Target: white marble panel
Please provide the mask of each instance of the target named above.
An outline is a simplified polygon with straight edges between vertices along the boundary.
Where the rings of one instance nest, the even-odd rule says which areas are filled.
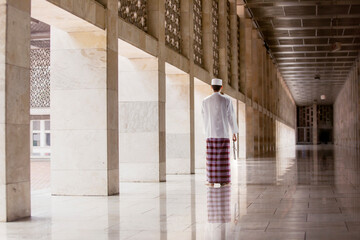
[[[68,33],[56,28],[51,28],[52,41],[51,46],[51,102],[52,134],[52,179],[53,193],[64,195],[106,195],[118,192],[118,165],[117,161],[118,147],[117,136],[118,132],[117,109],[118,97],[115,89],[117,84],[112,84],[112,76],[108,76],[108,70],[115,67],[106,61],[112,58],[107,56],[105,32],[101,30],[91,31],[81,31]]]
[[[239,101],[238,102],[238,118],[239,136],[239,140],[238,138],[239,144],[238,143],[239,149],[239,158],[245,158],[246,156],[246,121],[245,116],[246,112],[245,109],[245,105],[243,102]]]
[[[86,170],[84,169],[67,171],[69,170],[52,170],[51,178],[52,184],[51,183],[52,190],[52,194],[57,195],[108,195],[108,170]]]
[[[167,155],[166,153],[167,158],[178,158],[189,159],[190,157],[190,135],[189,133],[185,134],[170,134],[170,133],[166,135],[166,139]]]
[[[98,29],[98,31],[84,32],[78,31],[80,32],[66,32],[51,25],[51,35],[55,37],[51,38],[51,51],[61,50],[68,49],[66,50],[95,49],[106,49],[106,38],[105,31]]]
[[[158,71],[158,59],[153,57],[145,58],[140,58],[130,59],[119,55],[118,64],[119,62],[119,72],[137,72],[142,73],[140,72]],[[121,53],[121,48],[120,51]]]
[[[157,101],[159,93],[158,92],[158,71],[140,71],[138,72],[119,72],[119,101]]]
[[[167,74],[166,77],[166,156],[167,162],[166,164],[167,174],[185,174],[190,173],[190,85],[189,76],[185,74]],[[167,64],[167,71],[169,71],[168,66]]]
[[[202,102],[204,98],[212,94],[213,91],[212,91],[210,86],[204,83],[199,80],[195,79],[195,92],[194,97],[195,97],[194,101],[195,128],[195,168],[198,169],[204,169],[206,166],[206,137],[204,133],[204,129],[202,116],[201,112]]]
[[[135,163],[128,162],[126,163],[121,163],[120,168],[120,181],[128,182],[126,181],[135,182],[158,182],[160,181],[159,176],[159,163],[155,162],[148,163],[150,162],[142,163],[137,162]],[[146,158],[146,155],[142,157]]]
[[[120,159],[120,169],[124,168],[123,163],[132,163],[140,165],[144,163],[159,163],[159,132],[138,132],[136,133],[120,133],[120,145],[119,149]]]
[[[166,97],[166,105],[167,109],[184,109],[189,110],[190,106],[190,103],[189,84],[183,85],[168,85],[169,81],[165,84],[167,84],[166,88],[167,92]]]
[[[190,133],[182,134],[177,134],[179,133],[174,134],[166,133],[166,170],[167,174],[190,174]]]
[[[168,158],[167,156],[167,160],[166,169],[167,174],[190,174],[190,157],[188,158]]]
[[[107,151],[107,130],[80,130],[82,129],[56,130],[52,129],[52,159],[54,160],[51,164],[52,170],[102,170],[107,170],[107,165],[106,155]]]
[[[105,49],[99,48],[94,48],[90,49],[60,50],[51,51],[51,86],[52,90],[71,89],[93,89],[106,88],[106,71],[106,53]],[[52,39],[58,36],[52,35]]]
[[[6,125],[2,123],[0,123],[0,186],[6,183],[6,172],[5,168],[6,164],[5,165],[6,159],[6,149],[5,151],[6,145],[5,129]]]
[[[5,27],[1,27],[0,30],[0,64],[1,68],[2,68],[6,67],[3,65],[5,62],[5,50],[6,44],[5,46],[6,38],[6,29]],[[1,4],[0,7],[0,26],[5,26],[6,24],[6,6],[5,4]],[[0,72],[3,76],[5,73],[6,72],[2,70],[4,69],[0,69],[1,70]]]
[[[5,112],[6,101],[5,100],[5,64],[0,63],[0,124],[7,122],[5,120],[6,117]],[[1,51],[0,53],[1,55]]]
[[[119,56],[119,133],[120,177],[121,181],[159,181],[160,163],[159,165],[160,151],[159,114],[159,81],[158,60],[155,58],[131,59]]]
[[[84,130],[89,129],[107,129],[106,106],[107,102],[106,95],[106,89],[90,89],[86,90],[55,90],[51,92],[51,116],[54,121],[52,121],[52,130],[67,129],[80,129]],[[56,119],[62,119],[60,121]]]
[[[158,106],[158,102],[120,102],[119,107],[119,129],[121,133],[157,132],[159,128],[158,117],[159,119]]]
[[[190,111],[187,109],[180,110],[172,109],[168,109],[167,107],[166,112],[166,132],[174,134],[175,133],[183,134],[184,133],[190,133]]]
[[[6,221],[6,189],[6,185],[0,182],[0,222],[2,222]],[[4,176],[2,172],[0,172],[1,175],[0,176]]]

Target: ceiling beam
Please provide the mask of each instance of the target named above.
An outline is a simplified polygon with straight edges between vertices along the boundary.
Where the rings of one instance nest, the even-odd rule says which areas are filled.
[[[278,44],[276,45],[269,45],[270,48],[277,47],[302,47],[319,46],[329,46],[330,48],[331,44],[281,44],[283,45]],[[340,45],[343,46],[360,46],[360,44],[356,43],[350,43],[346,44],[344,43]]]
[[[317,6],[315,5],[322,6],[326,6],[331,5],[329,6],[335,5],[334,1],[328,1],[324,0],[318,1],[320,0],[306,1],[295,1],[297,2],[291,1],[281,1],[275,0],[269,1],[271,0],[252,2],[254,3],[250,3],[249,4],[247,0],[243,1],[246,5],[246,6],[254,8],[255,7],[262,6],[260,7],[267,6],[277,6],[281,7],[292,6]],[[359,4],[359,0],[336,0],[336,5],[344,5],[355,4]],[[243,3],[239,1],[238,5],[243,5]]]
[[[348,59],[352,61],[355,61],[357,57],[355,55],[354,57],[350,56],[333,56],[317,57],[286,57],[276,57],[276,55],[282,54],[280,53],[276,53],[278,54],[274,54],[276,59],[279,60],[288,60],[305,59]],[[335,62],[337,62],[336,60]]]
[[[291,51],[274,51],[272,48],[272,53],[273,55],[280,54],[286,54],[303,53],[328,53],[331,51],[327,50],[323,50],[319,51],[317,50],[301,51],[295,51],[297,50]],[[359,50],[340,50],[335,53],[341,53],[354,52],[358,52],[360,51],[360,47]],[[354,57],[356,57],[355,55]]]
[[[324,36],[318,36],[312,35],[314,36],[284,36],[280,37],[276,36],[271,36],[264,38],[267,39],[283,40],[300,39],[316,39],[320,38],[322,39],[326,39],[331,38],[329,39],[348,38],[356,38],[360,37],[360,35],[336,35],[330,36],[332,35]]]
[[[312,14],[310,15],[300,15],[282,16],[274,16],[276,17],[270,16],[254,16],[253,19],[256,20],[271,20],[275,19],[280,20],[285,20],[304,19],[335,19],[354,18],[360,18],[360,14],[348,14],[334,15],[336,14],[330,15],[331,14],[323,15],[316,15]]]
[[[301,27],[292,27],[288,26],[290,27],[272,27],[268,28],[264,27],[260,27],[260,30],[285,30],[283,31],[292,30],[310,30],[325,29],[329,29],[332,27],[328,26],[319,26]],[[348,25],[344,26],[333,26],[332,29],[356,29],[360,27],[360,25]]]
[[[316,64],[336,64],[337,68],[338,67],[344,66],[342,65],[346,63],[350,63],[351,62],[346,62],[342,61],[343,62],[279,62],[276,64],[281,65],[296,65],[303,66],[303,64],[310,64],[314,65],[315,68]],[[318,65],[316,66],[320,66],[320,67],[322,66]],[[342,64],[341,66],[338,65]],[[306,65],[305,67],[307,67]],[[334,67],[333,65],[332,67]]]

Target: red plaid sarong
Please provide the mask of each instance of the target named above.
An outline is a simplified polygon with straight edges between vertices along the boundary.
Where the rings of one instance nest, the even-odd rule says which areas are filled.
[[[207,181],[210,183],[231,183],[230,168],[230,140],[227,138],[208,138],[207,141]]]
[[[208,188],[207,196],[208,218],[208,222],[211,223],[226,223],[231,221],[231,211],[230,207],[231,193],[231,187],[229,186],[222,186],[224,187],[216,188]]]

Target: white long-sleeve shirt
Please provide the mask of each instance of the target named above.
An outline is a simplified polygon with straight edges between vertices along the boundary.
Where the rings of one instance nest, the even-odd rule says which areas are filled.
[[[231,133],[234,134],[238,133],[238,128],[235,114],[233,106],[230,98],[220,94],[219,92],[214,92],[213,94],[207,97],[203,100],[202,107],[202,113],[205,131],[206,137],[209,138],[229,138],[229,128],[230,126]]]

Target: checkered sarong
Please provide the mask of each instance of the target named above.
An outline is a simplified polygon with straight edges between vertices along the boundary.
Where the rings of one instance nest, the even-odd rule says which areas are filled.
[[[207,141],[207,181],[210,183],[231,183],[230,168],[230,140],[227,138],[208,138]]]
[[[218,188],[214,188],[212,187],[208,188],[207,196],[208,218],[208,222],[211,223],[226,223],[231,221],[231,211],[230,207],[231,193],[231,187],[229,186],[225,186]]]

